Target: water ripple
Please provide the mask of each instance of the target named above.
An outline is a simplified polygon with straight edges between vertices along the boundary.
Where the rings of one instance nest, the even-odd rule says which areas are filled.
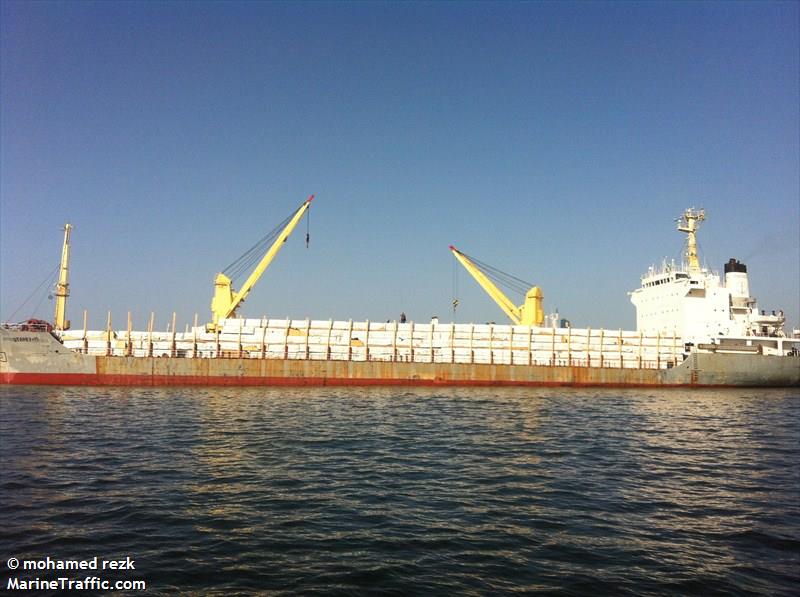
[[[634,595],[793,595],[800,580],[800,396],[791,391],[733,392],[525,390],[261,389],[113,389],[1,387],[0,392],[0,556],[21,558],[134,557],[137,571],[113,578],[147,580],[149,594],[274,595],[367,593],[381,595],[534,593]]]

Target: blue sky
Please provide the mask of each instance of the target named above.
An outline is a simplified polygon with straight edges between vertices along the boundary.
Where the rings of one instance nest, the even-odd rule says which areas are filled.
[[[78,2],[18,3],[0,3],[0,319],[7,319],[59,260],[63,222],[74,223],[69,315],[76,324],[88,308],[92,327],[101,327],[108,309],[121,328],[130,309],[139,328],[152,310],[161,330],[176,310],[180,321],[208,320],[213,277],[313,193],[310,248],[305,248],[303,223],[253,291],[241,311],[248,316],[388,320],[404,311],[416,321],[452,320],[451,301],[457,286],[459,322],[505,321],[501,313],[464,271],[456,268],[448,244],[542,287],[547,312],[557,309],[577,326],[635,329],[635,313],[627,295],[650,264],[681,255],[683,239],[673,221],[689,205],[707,209],[700,237],[701,254],[714,270],[732,256],[748,263],[752,290],[763,308],[785,309],[793,326],[800,322],[800,16],[797,2],[539,3],[318,3]],[[52,302],[45,299],[33,314],[38,297],[13,318],[52,317]]]

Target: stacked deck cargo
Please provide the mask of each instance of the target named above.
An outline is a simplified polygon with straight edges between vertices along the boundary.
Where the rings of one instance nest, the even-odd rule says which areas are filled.
[[[682,360],[683,344],[674,336],[648,336],[633,331],[567,328],[552,328],[489,324],[461,324],[333,321],[274,319],[229,319],[221,321],[216,332],[209,332],[200,326],[183,333],[148,331],[90,331],[74,330],[62,333],[61,338],[67,348],[90,355],[145,357],[285,359],[520,365],[612,367],[623,368],[668,368]]]

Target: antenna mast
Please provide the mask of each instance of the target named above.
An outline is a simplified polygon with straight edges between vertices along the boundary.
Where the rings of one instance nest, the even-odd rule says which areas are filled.
[[[690,272],[695,273],[700,271],[700,266],[697,251],[696,233],[700,223],[705,219],[705,213],[704,209],[695,210],[694,208],[688,208],[677,221],[678,223],[677,230],[687,233],[687,245],[686,256],[688,267]]]

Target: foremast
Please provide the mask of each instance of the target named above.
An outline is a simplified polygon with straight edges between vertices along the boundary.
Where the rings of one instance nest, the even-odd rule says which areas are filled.
[[[70,321],[66,319],[66,300],[69,295],[69,286],[68,279],[69,271],[70,241],[71,231],[73,227],[71,224],[67,223],[64,228],[64,238],[59,273],[59,279],[56,285],[56,292],[54,324],[55,330],[67,330],[70,326]]]

